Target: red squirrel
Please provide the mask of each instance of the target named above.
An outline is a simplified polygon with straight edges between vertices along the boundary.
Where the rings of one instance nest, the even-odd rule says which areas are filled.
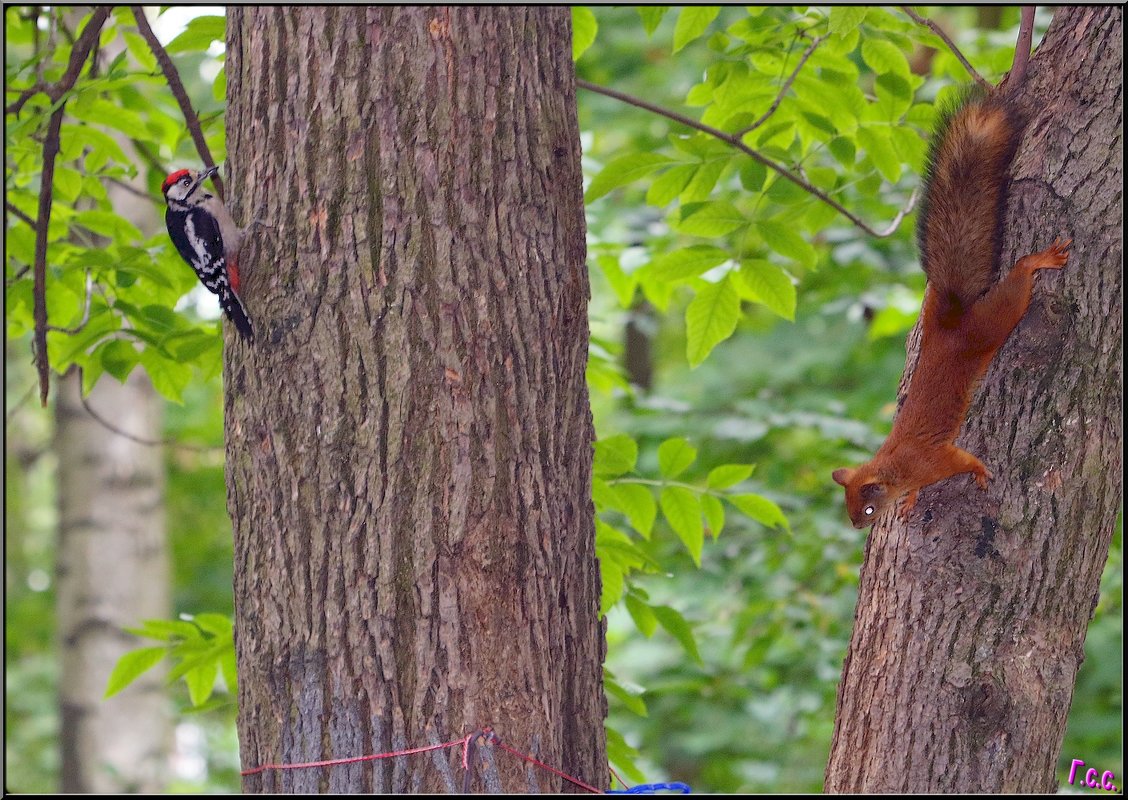
[[[973,93],[942,120],[933,140],[925,180],[925,191],[917,232],[923,268],[928,280],[922,311],[920,354],[903,404],[896,416],[892,431],[871,461],[855,468],[835,469],[833,479],[845,488],[847,511],[855,528],[868,527],[903,496],[902,519],[914,507],[920,488],[960,473],[971,473],[983,490],[992,474],[976,456],[954,446],[975,388],[996,353],[1029,308],[1035,270],[1061,268],[1067,262],[1070,240],[1057,240],[1046,250],[1020,258],[1003,280],[993,284],[1001,243],[1001,222],[1008,181],[1007,173],[1022,127],[1014,103],[1005,92]]]

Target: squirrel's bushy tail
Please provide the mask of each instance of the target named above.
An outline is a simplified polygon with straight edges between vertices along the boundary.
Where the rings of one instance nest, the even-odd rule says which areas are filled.
[[[917,232],[923,268],[941,303],[941,319],[957,320],[994,282],[1001,241],[1002,213],[1009,181],[1008,172],[1023,124],[1013,102],[1002,92],[969,91],[944,115],[934,135],[925,176],[924,191]]]

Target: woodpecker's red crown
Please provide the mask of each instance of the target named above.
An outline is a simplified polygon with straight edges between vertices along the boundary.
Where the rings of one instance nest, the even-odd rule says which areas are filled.
[[[182,178],[188,176],[190,180],[194,177],[192,171],[187,169],[182,169],[171,172],[166,178],[162,184],[162,193],[167,194],[169,188]]]

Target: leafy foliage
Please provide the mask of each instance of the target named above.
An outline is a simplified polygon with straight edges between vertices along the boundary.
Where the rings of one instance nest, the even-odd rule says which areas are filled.
[[[161,641],[165,645],[140,648],[130,652],[121,658],[110,676],[105,696],[109,697],[120,691],[167,656],[172,660],[174,665],[168,676],[170,682],[182,679],[187,686],[192,706],[202,709],[211,697],[217,679],[221,673],[229,695],[234,699],[237,682],[232,620],[226,615],[207,613],[176,620],[148,620],[139,628],[126,630],[138,636]]]
[[[835,687],[849,632],[863,541],[844,523],[829,471],[879,444],[904,357],[901,339],[916,319],[923,287],[912,242],[912,214],[884,239],[869,235],[811,192],[729,142],[604,96],[580,93],[593,293],[589,381],[598,437],[592,487],[610,654],[604,680],[610,700],[607,755],[629,780],[685,779],[698,791],[819,791],[831,733]],[[579,76],[661,105],[731,136],[879,230],[909,205],[938,105],[968,77],[937,37],[892,8],[832,7],[573,8],[573,50]],[[138,229],[114,210],[108,189],[138,175],[154,203],[166,168],[198,162],[178,109],[127,8],[117,8],[101,37],[122,51],[82,74],[67,100],[48,236],[48,307],[51,368],[82,367],[85,387],[144,368],[163,395],[184,405],[170,410],[168,428],[178,438],[214,444],[220,439],[219,340],[214,321],[201,321],[185,299],[197,282],[160,232]],[[176,453],[170,458],[169,500],[177,571],[178,620],[145,622],[134,632],[158,642],[124,657],[108,684],[110,694],[167,657],[193,708],[229,707],[213,688],[236,685],[230,634],[230,553],[220,456]],[[50,570],[50,529],[13,488],[6,493],[16,547],[9,548],[9,708],[5,710],[22,788],[51,792],[53,714],[49,668],[51,592],[26,589]],[[1106,575],[1063,754],[1117,767],[1119,714],[1121,582]],[[167,45],[184,76],[213,154],[223,158],[225,72],[208,50],[223,40],[224,18],[203,15]],[[5,125],[6,195],[11,207],[35,220],[48,100],[41,93]],[[26,8],[6,7],[6,97],[61,75],[71,51],[65,35],[49,50]],[[32,321],[34,230],[14,213],[7,215],[6,308],[9,354],[26,355]],[[1008,69],[1018,12],[1009,8],[993,21],[975,8],[944,11],[971,61],[989,74]],[[29,494],[38,498],[52,478],[28,471]],[[653,385],[645,388],[630,365],[643,360],[653,368]],[[1119,576],[1119,534],[1108,569]],[[237,763],[219,773],[237,786]],[[27,385],[26,369],[10,385]]]
[[[863,230],[810,190],[829,197],[878,232],[912,204],[937,106],[969,78],[938,38],[893,8],[774,8],[596,9],[600,35],[577,66],[581,77],[706,124],[764,157],[763,161],[717,136],[598,95],[581,96],[593,289],[593,362],[602,376],[650,357],[653,387],[631,386],[631,373],[591,384],[598,434],[631,455],[608,473],[597,444],[595,495],[610,649],[607,670],[616,686],[646,686],[641,695],[610,688],[609,755],[617,767],[637,766],[652,781],[667,775],[707,791],[820,791],[834,712],[834,692],[849,634],[862,541],[847,529],[829,471],[875,448],[892,415],[891,399],[904,361],[902,339],[917,317],[922,291],[910,213],[883,238]],[[997,74],[1009,68],[1018,13],[1007,11],[994,20],[967,8],[949,13],[944,27],[969,32],[958,41],[981,71]],[[681,609],[701,659],[689,658],[680,639],[659,636],[653,607]],[[685,467],[675,457],[690,441],[694,456]],[[764,161],[780,165],[811,188],[805,188]],[[706,548],[704,530],[725,536]],[[997,33],[975,30],[980,24],[1003,26]],[[640,20],[646,37],[632,33]]]
[[[160,203],[158,189],[167,165],[195,162],[197,157],[178,108],[167,91],[159,91],[163,81],[127,7],[118,7],[102,29],[101,47],[119,47],[121,54],[91,70],[84,69],[66,100],[47,239],[47,263],[48,349],[50,367],[61,374],[73,366],[82,367],[86,392],[105,372],[122,382],[138,366],[146,370],[160,394],[179,403],[193,373],[209,377],[219,373],[220,341],[215,328],[175,309],[183,297],[198,284],[194,274],[175,252],[164,232],[143,232],[114,210],[107,188],[142,175],[153,203]],[[5,131],[7,202],[33,222],[36,218],[43,153],[40,143],[53,105],[44,93],[34,94],[16,115],[9,115]],[[71,48],[36,49],[26,8],[6,7],[6,26],[13,45],[6,62],[6,90],[9,101],[41,79],[56,80],[66,67]],[[6,320],[9,340],[26,340],[33,327],[33,275],[35,236],[31,226],[10,215],[6,264]],[[169,47],[174,52],[195,51],[223,38],[224,17],[198,17]],[[213,112],[201,114],[208,145],[222,157],[224,143],[222,116]],[[217,108],[210,91],[196,102],[206,112]],[[69,27],[68,17],[51,23]],[[88,273],[94,280],[90,291],[85,283]]]

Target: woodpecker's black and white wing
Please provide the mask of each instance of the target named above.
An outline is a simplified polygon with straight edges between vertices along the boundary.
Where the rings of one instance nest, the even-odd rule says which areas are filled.
[[[181,256],[195,271],[201,281],[211,292],[216,293],[227,278],[226,262],[220,229],[215,219],[198,206],[183,210],[175,209],[170,206],[166,212],[166,224],[171,240]]]
[[[170,205],[166,212],[166,225],[172,242],[183,259],[193,268],[200,280],[209,291],[218,296],[222,308],[246,339],[253,340],[253,328],[239,298],[231,285],[221,232],[215,217],[199,206],[182,209],[175,208]]]

